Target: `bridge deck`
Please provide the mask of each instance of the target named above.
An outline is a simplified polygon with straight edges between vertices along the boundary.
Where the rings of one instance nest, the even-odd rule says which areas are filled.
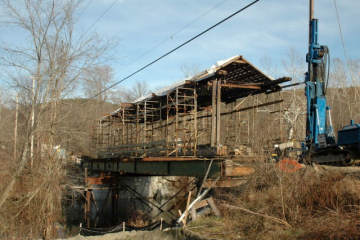
[[[253,168],[249,167],[245,164],[233,164],[227,160],[221,157],[210,159],[190,157],[148,157],[146,158],[118,158],[96,159],[85,159],[83,162],[83,168],[86,168],[91,171],[96,172],[105,172],[118,173],[126,175],[166,176],[190,176],[199,177],[204,176],[211,165],[208,176],[209,178],[224,177],[233,177],[249,175],[253,172]]]

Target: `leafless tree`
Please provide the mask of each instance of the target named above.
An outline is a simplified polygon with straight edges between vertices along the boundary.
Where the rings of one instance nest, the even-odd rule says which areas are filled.
[[[136,99],[140,97],[144,96],[150,93],[150,91],[148,83],[145,81],[138,81],[130,88],[131,94],[131,98],[135,100]]]
[[[279,76],[279,72],[278,67],[274,63],[271,57],[267,56],[264,56],[260,58],[260,66],[263,71],[268,75],[269,75],[274,78],[278,77]]]
[[[113,79],[113,71],[111,67],[109,66],[94,66],[94,67],[86,69],[85,71],[84,78],[84,85],[85,95],[88,97],[92,97],[98,94],[96,98],[100,101],[105,101],[108,99],[108,95],[111,95],[110,90],[109,90],[105,92],[101,93]]]
[[[74,15],[81,1],[66,0],[62,1],[24,0],[20,1],[0,0],[1,5],[7,20],[6,24],[21,33],[25,40],[19,47],[9,43],[0,48],[0,61],[7,74],[11,84],[21,94],[20,98],[24,117],[23,136],[16,169],[5,188],[0,194],[0,207],[2,214],[7,201],[13,192],[18,180],[23,177],[23,169],[34,160],[31,172],[32,176],[37,176],[37,183],[28,189],[27,197],[15,204],[17,211],[12,219],[14,221],[24,213],[35,202],[41,200],[37,219],[35,214],[28,216],[32,222],[30,228],[34,234],[38,233],[47,238],[52,236],[57,214],[61,209],[59,196],[63,172],[62,162],[56,158],[56,153],[52,150],[45,156],[40,146],[55,146],[60,136],[58,127],[56,127],[62,116],[58,115],[60,100],[72,92],[76,83],[85,70],[96,64],[99,58],[107,49],[110,45],[104,43],[95,35],[86,33],[80,36],[75,35],[75,24]],[[0,233],[9,231],[6,226],[0,227]]]
[[[327,97],[328,101],[336,114],[333,114],[334,122],[334,127],[336,131],[341,128],[345,125],[349,123],[350,119],[354,119],[356,121],[360,121],[359,94],[360,75],[359,72],[359,60],[354,59],[350,60],[346,63],[339,58],[335,58],[332,63],[331,66],[329,89]]]
[[[296,128],[301,129],[305,128],[304,122],[304,118],[306,111],[306,106],[302,88],[293,88],[289,93],[287,106],[283,112],[283,117],[288,126],[288,140],[291,140],[295,138],[294,133]],[[304,81],[304,74],[306,65],[304,60],[294,48],[289,48],[286,58],[282,62],[283,66],[287,75],[291,77],[293,82],[299,82]],[[296,137],[301,137],[300,135]]]
[[[293,82],[299,82],[304,81],[304,76],[306,64],[304,58],[300,56],[300,54],[293,48],[289,48],[289,49],[286,55],[285,59],[282,60],[282,64],[284,68],[286,73],[292,77]]]
[[[114,103],[118,103],[131,102],[137,99],[150,93],[150,89],[148,83],[145,81],[136,81],[131,87],[127,88],[126,87],[116,90],[112,92],[112,100]]]
[[[185,64],[181,66],[181,70],[184,75],[185,78],[189,78],[194,76],[200,72],[199,67],[195,65],[191,65]]]

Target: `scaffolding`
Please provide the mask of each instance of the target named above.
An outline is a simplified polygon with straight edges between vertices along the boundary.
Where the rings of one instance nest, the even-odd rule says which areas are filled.
[[[179,87],[167,95],[166,112],[166,136],[167,156],[196,156],[197,148],[197,104],[196,89],[195,84],[188,87]]]
[[[281,90],[278,84],[289,80],[289,78],[284,78],[273,80],[261,72],[240,56],[227,61],[217,67],[199,74],[191,78],[156,93],[152,93],[133,102],[121,104],[117,110],[99,120],[94,139],[96,151],[101,158],[114,158],[118,157],[124,159],[130,158],[143,159],[151,157],[162,157],[160,159],[212,157],[223,155],[228,145],[251,145],[250,131],[254,135],[254,126],[255,110],[243,112],[240,106],[249,95],[254,101],[257,94],[276,92]],[[253,105],[260,105],[257,101]]]

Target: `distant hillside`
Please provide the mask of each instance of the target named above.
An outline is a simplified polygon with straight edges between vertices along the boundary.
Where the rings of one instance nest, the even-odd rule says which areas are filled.
[[[92,127],[95,125],[97,119],[109,112],[117,108],[117,105],[106,102],[101,102],[91,99],[78,99],[64,99],[57,104],[57,120],[53,127],[56,138],[56,144],[59,144],[68,151],[72,153],[84,154],[88,154],[91,152],[90,147],[90,136]],[[1,107],[0,130],[0,147],[2,151],[2,156],[7,155],[12,156],[13,151],[14,137],[15,114],[15,110],[4,106]],[[24,127],[28,119],[30,111],[29,107],[20,104],[19,110],[18,133],[18,148],[21,148],[22,139],[25,137]],[[41,119],[43,125],[45,125],[44,129],[37,133],[41,135],[41,131],[46,131],[46,123],[49,122],[49,115],[45,112]]]
[[[104,102],[100,102],[96,100],[82,99],[66,99],[61,102],[59,112],[61,119],[56,127],[60,141],[59,142],[66,150],[74,153],[78,153],[87,155],[91,153],[91,144],[90,144],[92,129],[98,119],[107,113],[114,110],[118,106],[112,103]]]

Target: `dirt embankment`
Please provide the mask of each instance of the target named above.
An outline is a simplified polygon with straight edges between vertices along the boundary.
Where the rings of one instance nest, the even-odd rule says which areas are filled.
[[[222,217],[205,217],[189,223],[188,229],[211,239],[259,239],[270,240],[274,239],[285,240],[298,240],[317,239],[321,240],[336,239],[360,239],[360,180],[359,167],[343,168],[345,167],[308,166],[293,173],[282,172],[276,165],[268,164],[259,164],[256,168],[255,174],[251,176],[247,183],[239,188],[216,190],[214,199],[222,213]]]

